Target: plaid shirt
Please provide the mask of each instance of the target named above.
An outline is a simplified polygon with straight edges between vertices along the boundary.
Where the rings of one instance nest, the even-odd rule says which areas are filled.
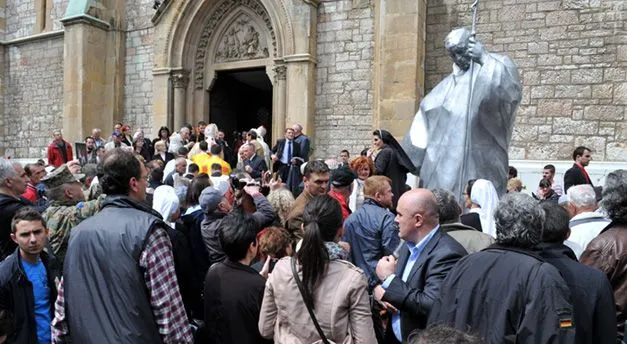
[[[147,287],[150,292],[150,302],[156,322],[164,344],[180,344],[193,343],[193,334],[187,317],[179,290],[174,265],[171,242],[164,228],[156,228],[149,236],[146,246],[140,257],[139,266],[145,269],[144,277]],[[58,290],[58,295],[55,305],[55,316],[51,324],[52,330],[52,344],[71,343],[67,321],[65,314],[64,282],[61,278]]]

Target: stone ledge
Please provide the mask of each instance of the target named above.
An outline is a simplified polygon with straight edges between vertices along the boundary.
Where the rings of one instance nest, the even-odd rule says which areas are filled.
[[[64,18],[60,21],[65,27],[72,25],[82,23],[108,31],[111,29],[111,25],[108,23],[100,19],[87,14],[81,14],[73,16]]]
[[[6,41],[0,41],[0,46],[8,46],[22,44],[50,38],[55,38],[59,36],[64,36],[64,30],[56,30],[58,31],[53,31],[36,34],[18,38]]]

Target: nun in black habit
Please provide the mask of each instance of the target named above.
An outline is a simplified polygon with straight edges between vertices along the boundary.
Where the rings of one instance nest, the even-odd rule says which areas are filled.
[[[373,147],[368,151],[368,155],[373,161],[375,168],[374,174],[386,176],[392,180],[393,203],[393,207],[396,208],[398,200],[403,193],[411,188],[406,185],[407,177],[407,173],[415,173],[415,168],[407,154],[393,136],[386,130],[378,129],[373,132]]]

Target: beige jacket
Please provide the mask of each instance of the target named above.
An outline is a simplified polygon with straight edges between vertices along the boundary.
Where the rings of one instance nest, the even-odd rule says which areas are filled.
[[[314,293],[316,317],[328,340],[338,343],[359,343],[376,344],[376,340],[372,322],[366,278],[362,271],[350,263],[342,260],[332,260]],[[276,344],[309,344],[321,340],[308,312],[291,272],[290,257],[285,257],[277,262],[267,282],[260,314],[259,329],[262,336],[269,339],[273,338]]]

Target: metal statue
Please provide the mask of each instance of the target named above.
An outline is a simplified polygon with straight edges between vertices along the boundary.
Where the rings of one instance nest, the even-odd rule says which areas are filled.
[[[486,179],[492,182],[500,196],[506,191],[508,160],[508,152],[516,111],[522,97],[522,88],[516,65],[506,56],[487,52],[481,43],[475,40],[474,34],[464,27],[450,32],[445,39],[445,46],[454,63],[453,73],[440,82],[423,100],[402,145],[416,167],[423,187],[430,188],[442,188],[452,191],[462,203],[465,185],[469,179]],[[473,27],[477,16],[473,13]]]

